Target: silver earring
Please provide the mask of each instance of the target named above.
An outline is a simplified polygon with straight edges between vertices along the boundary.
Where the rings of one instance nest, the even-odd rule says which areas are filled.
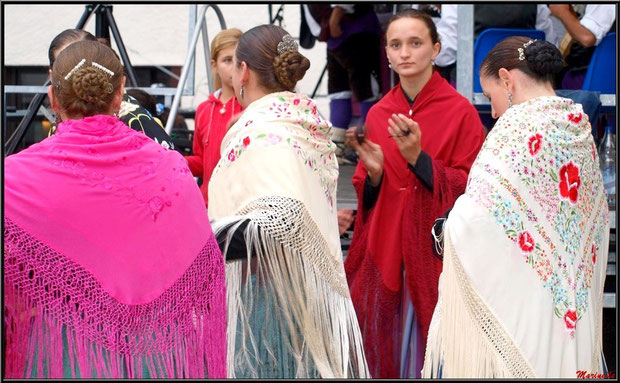
[[[392,64],[390,63],[388,63],[388,66],[391,70],[392,68]]]
[[[512,94],[508,91],[508,100],[509,108],[513,106]]]
[[[243,100],[244,96],[244,88],[245,87],[241,86],[240,92],[240,96]]]

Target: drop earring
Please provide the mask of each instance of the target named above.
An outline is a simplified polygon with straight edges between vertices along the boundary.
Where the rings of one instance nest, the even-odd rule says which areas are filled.
[[[241,86],[240,92],[240,96],[243,100],[244,96],[244,88],[245,87]]]
[[[513,106],[513,102],[512,95],[508,90],[508,102],[509,108]]]
[[[388,63],[388,66],[391,70],[392,68],[392,64],[390,63]]]

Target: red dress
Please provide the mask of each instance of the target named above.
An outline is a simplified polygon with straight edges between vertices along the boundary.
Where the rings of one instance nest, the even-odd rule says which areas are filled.
[[[195,130],[193,142],[193,155],[185,157],[188,162],[188,166],[194,176],[204,178],[200,188],[206,205],[208,205],[208,183],[212,173],[220,158],[220,148],[222,140],[226,133],[226,125],[232,116],[242,111],[243,109],[234,96],[224,105],[219,98],[221,89],[209,95],[209,98],[198,106],[195,117]]]
[[[399,378],[401,319],[399,313],[402,295],[403,274],[420,326],[422,337],[426,339],[430,322],[437,299],[437,285],[443,263],[433,255],[431,229],[435,219],[445,214],[465,188],[469,170],[484,140],[485,132],[476,109],[435,72],[416,98],[411,107],[399,84],[370,109],[367,119],[368,139],[380,145],[384,153],[384,174],[376,204],[366,212],[363,207],[363,192],[367,171],[360,161],[352,180],[358,197],[358,216],[350,249],[345,264],[348,281],[364,340],[364,347],[371,374],[374,378]],[[432,192],[410,171],[395,142],[388,135],[388,119],[394,112],[409,116],[411,108],[412,117],[419,124],[422,134],[421,148],[432,158],[433,185]]]

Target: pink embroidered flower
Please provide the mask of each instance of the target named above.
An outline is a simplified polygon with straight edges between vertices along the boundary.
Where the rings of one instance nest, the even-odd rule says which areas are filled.
[[[596,248],[594,244],[593,243],[591,251],[592,253],[592,261],[594,265],[596,262]]]
[[[569,120],[574,123],[577,124],[581,121],[582,117],[582,113],[575,114],[571,113],[568,116]]]
[[[534,248],[534,240],[530,233],[526,231],[519,233],[518,239],[521,250],[527,253],[532,251]]]
[[[278,144],[282,139],[281,137],[272,133],[268,133],[270,134],[267,136],[268,141],[273,145]]]
[[[253,120],[248,120],[245,124],[244,126],[246,127],[252,123],[253,123]]]
[[[234,162],[236,157],[235,158],[234,150],[231,150],[228,155],[228,160],[232,162]]]
[[[560,177],[560,182],[559,186],[560,190],[560,195],[564,198],[569,199],[572,203],[576,203],[578,196],[578,190],[580,186],[580,182],[579,169],[571,160],[569,163],[561,167],[559,175]]]
[[[537,133],[537,134],[529,138],[528,145],[530,154],[533,156],[537,154],[541,148],[542,146],[542,137],[541,135]]]
[[[293,103],[294,105],[298,105],[300,103],[300,99],[298,98],[294,100]]]
[[[313,115],[317,114],[317,109],[316,105],[314,105],[311,112]]]
[[[575,310],[569,309],[565,314],[564,319],[566,327],[567,330],[572,332],[576,327],[577,318],[577,314]]]
[[[592,156],[594,161],[596,161],[595,155],[596,153],[596,149],[594,143],[595,142],[592,142],[591,149]]]
[[[250,143],[250,139],[247,135],[243,140],[243,146],[244,148],[248,146]]]

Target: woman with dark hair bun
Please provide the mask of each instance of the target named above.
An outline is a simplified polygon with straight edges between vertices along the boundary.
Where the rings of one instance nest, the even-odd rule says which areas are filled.
[[[436,239],[438,248],[443,248],[443,270],[439,286],[439,298],[430,327],[423,373],[424,377],[477,378],[575,378],[581,372],[606,374],[606,369],[602,351],[602,300],[607,264],[609,236],[609,213],[589,121],[581,106],[568,99],[557,97],[552,86],[553,75],[562,69],[562,55],[551,43],[510,36],[496,45],[481,64],[480,77],[484,93],[491,101],[493,117],[498,119],[470,171],[466,192],[456,202]]]
[[[237,99],[245,111],[224,136],[221,146],[221,158],[209,181],[209,214],[226,260],[228,297],[228,373],[231,378],[369,378],[358,322],[349,293],[343,265],[336,212],[336,188],[338,169],[334,144],[331,140],[331,124],[319,115],[315,102],[306,96],[293,91],[310,66],[309,60],[300,53],[296,42],[284,29],[273,25],[262,25],[249,30],[240,37],[234,57],[232,80]]]

